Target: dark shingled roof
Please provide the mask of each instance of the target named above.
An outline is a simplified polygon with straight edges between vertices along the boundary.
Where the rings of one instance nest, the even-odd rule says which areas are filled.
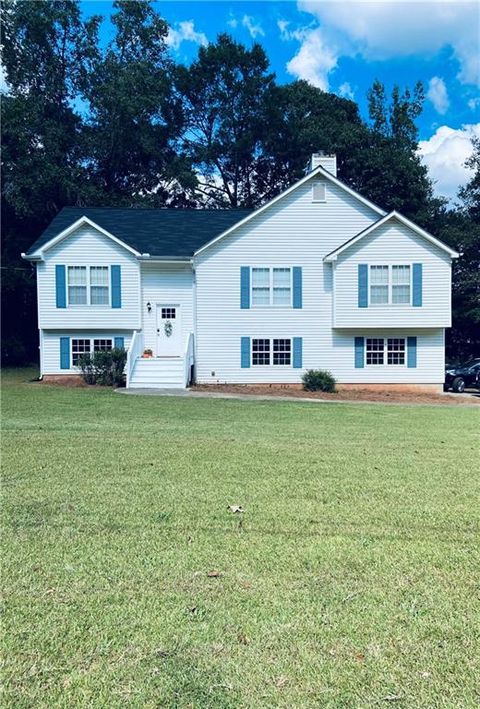
[[[223,210],[201,209],[155,209],[66,207],[61,210],[42,234],[29,249],[26,256],[30,255],[83,216],[87,217],[95,223],[140,253],[148,253],[152,256],[161,257],[191,257],[195,251],[253,212],[248,209],[229,209]]]

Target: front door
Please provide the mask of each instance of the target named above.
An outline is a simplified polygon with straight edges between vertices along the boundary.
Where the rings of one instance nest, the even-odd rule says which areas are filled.
[[[163,304],[157,304],[157,348],[156,357],[169,356],[181,356],[181,313],[179,305]]]

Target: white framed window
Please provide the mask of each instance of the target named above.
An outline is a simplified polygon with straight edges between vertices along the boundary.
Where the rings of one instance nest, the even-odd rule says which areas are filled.
[[[273,365],[291,365],[291,339],[273,339]]]
[[[312,194],[312,202],[326,202],[326,186],[325,182],[316,181],[313,183]]]
[[[67,282],[68,306],[85,305],[104,305],[108,306],[110,303],[110,275],[108,266],[67,266]]]
[[[411,270],[409,265],[393,265],[391,271],[392,279],[391,304],[410,304],[411,298],[411,276],[410,272]]]
[[[90,266],[90,305],[109,305],[109,270],[108,266]]]
[[[292,269],[289,267],[252,267],[252,287],[251,300],[252,306],[283,306],[290,307],[292,304]]]
[[[370,276],[369,280],[370,288],[370,305],[388,305],[392,304],[396,305],[401,304],[407,305],[411,304],[411,268],[409,264],[377,265],[370,265]]]
[[[85,339],[72,339],[71,344],[71,358],[72,366],[77,366],[80,356],[85,354],[90,353],[90,339]]]
[[[72,366],[78,366],[78,361],[81,355],[88,354],[99,351],[109,351],[113,349],[113,340],[109,338],[75,338],[71,340],[71,360]]]
[[[69,305],[87,305],[87,268],[84,266],[68,266],[68,301]]]
[[[254,338],[252,341],[252,366],[277,365],[291,366],[291,339],[287,338]]]
[[[366,338],[366,365],[384,365],[384,338]]]
[[[405,359],[406,347],[405,338],[387,338],[387,365],[405,365]]]
[[[366,365],[382,365],[386,364],[390,366],[400,365],[401,366],[406,364],[406,338],[366,338],[365,357]]]

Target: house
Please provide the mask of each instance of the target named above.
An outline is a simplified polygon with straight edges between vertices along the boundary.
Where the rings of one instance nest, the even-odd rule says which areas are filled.
[[[119,346],[127,348],[127,387],[186,387],[193,371],[198,383],[299,383],[302,373],[309,368],[328,369],[344,385],[419,385],[433,389],[441,387],[444,376],[444,332],[451,324],[451,263],[459,254],[395,211],[388,214],[336,178],[336,156],[314,154],[308,174],[258,210],[208,210],[64,208],[24,256],[37,266],[41,376],[78,375],[78,357],[83,353]],[[141,357],[145,349],[152,349],[153,358]]]

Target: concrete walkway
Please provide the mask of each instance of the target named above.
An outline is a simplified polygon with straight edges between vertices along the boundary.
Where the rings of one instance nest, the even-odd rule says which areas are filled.
[[[283,396],[276,395],[242,394],[200,391],[195,391],[188,389],[166,388],[139,388],[131,389],[119,388],[114,391],[119,394],[138,396],[136,395],[149,396],[176,397],[241,400],[246,401],[284,401],[302,403],[300,402],[343,404],[360,404],[404,406],[451,406],[457,408],[459,404],[444,404],[433,401],[431,403],[421,402],[381,401],[357,400],[327,399],[308,397]]]

